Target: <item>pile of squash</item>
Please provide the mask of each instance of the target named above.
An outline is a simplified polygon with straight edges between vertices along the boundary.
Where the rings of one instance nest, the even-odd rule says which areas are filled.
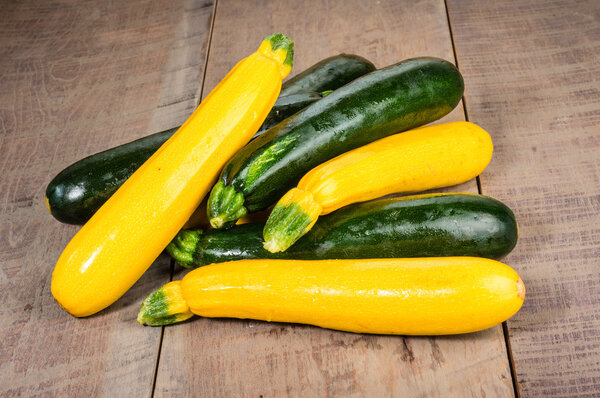
[[[144,299],[137,319],[141,324],[164,325],[183,321],[193,316],[250,318],[271,321],[302,323],[351,332],[416,335],[467,333],[491,327],[509,318],[521,308],[526,291],[516,271],[498,261],[515,247],[519,230],[513,212],[501,202],[485,196],[465,193],[383,197],[392,194],[414,193],[463,183],[480,175],[492,158],[493,144],[488,133],[473,123],[459,122],[429,125],[452,111],[463,97],[463,78],[453,63],[428,57],[410,59],[378,70],[365,58],[344,54],[327,58],[282,84],[293,64],[293,43],[281,33],[265,38],[257,51],[239,62],[210,93],[182,126],[95,154],[66,168],[50,182],[46,192],[47,207],[58,221],[83,225],[62,253],[53,272],[51,288],[56,301],[73,316],[88,316],[106,308],[122,296],[165,249],[182,266],[194,269],[180,281],[172,281]]]

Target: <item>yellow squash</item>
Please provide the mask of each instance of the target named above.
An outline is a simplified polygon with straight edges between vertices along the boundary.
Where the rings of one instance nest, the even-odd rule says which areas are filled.
[[[75,235],[60,257],[53,273],[51,287],[54,297],[65,310],[76,316],[88,316],[108,306],[124,294],[142,275],[191,216],[213,184],[225,163],[253,137],[273,105],[281,89],[281,81],[290,71],[293,55],[293,43],[287,38],[279,33],[265,39],[257,51],[237,64],[205,99],[177,132],[150,158],[145,162]]]
[[[491,160],[493,147],[489,134],[477,125],[467,122],[454,122],[415,129],[379,140],[341,155],[324,163],[308,172],[300,181],[297,187],[289,191],[275,206],[264,228],[265,248],[271,252],[284,251],[313,227],[319,215],[327,214],[349,204],[373,199],[390,194],[422,191],[459,184],[474,178],[484,170]]]
[[[206,317],[229,317],[309,324],[339,330],[362,333],[416,335],[438,335],[474,332],[499,324],[517,312],[523,304],[526,289],[519,275],[508,266],[494,260],[470,257],[437,258],[336,260],[246,260],[210,265],[191,271],[181,281],[171,282],[145,299],[138,315],[140,324],[160,325],[178,322],[189,318],[194,314]]]

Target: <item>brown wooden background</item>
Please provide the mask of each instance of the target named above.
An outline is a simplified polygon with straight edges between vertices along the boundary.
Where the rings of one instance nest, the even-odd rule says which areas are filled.
[[[0,396],[250,396],[497,397],[600,396],[600,40],[600,3],[596,1],[534,0],[288,1],[180,0],[176,1],[0,1]],[[490,131],[495,143],[494,159],[480,179],[451,190],[486,193],[506,202],[515,210],[520,224],[520,242],[506,261],[525,279],[528,295],[523,309],[504,325],[471,335],[436,338],[381,337],[335,332],[314,327],[231,320],[200,319],[165,329],[139,326],[134,320],[142,298],[170,278],[172,266],[167,258],[160,258],[130,292],[109,309],[87,319],[73,319],[53,303],[49,283],[55,260],[77,228],[59,224],[48,215],[44,203],[45,184],[65,166],[87,155],[183,123],[199,101],[239,59],[253,51],[263,36],[280,30],[296,41],[295,73],[325,57],[343,52],[363,55],[381,67],[412,56],[431,55],[457,62],[467,84],[463,105],[443,120],[470,120]]]

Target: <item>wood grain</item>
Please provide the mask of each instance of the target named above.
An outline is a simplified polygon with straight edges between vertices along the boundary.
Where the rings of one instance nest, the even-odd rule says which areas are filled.
[[[513,388],[501,326],[471,335],[441,338],[406,338],[395,336],[358,335],[299,325],[272,324],[253,321],[197,318],[192,321],[165,329],[155,391],[156,396],[363,396],[513,396]],[[253,52],[263,36],[279,31],[288,35],[296,42],[295,73],[326,57],[343,52],[354,53],[367,57],[380,67],[414,56],[429,55],[454,60],[444,1],[433,0],[401,3],[393,1],[306,1],[250,2],[219,0],[217,8],[208,62],[204,94],[208,93],[241,56]],[[476,183],[472,181],[453,190],[477,192]],[[444,120],[463,120],[463,111],[460,107]],[[183,271],[174,276],[181,279]]]
[[[507,323],[521,394],[527,397],[600,396],[600,388],[600,57],[600,2],[592,0],[575,2],[536,0],[532,1],[502,0],[486,3],[469,0],[447,0],[459,64],[467,85],[466,99],[469,118],[491,131],[495,144],[495,158],[482,179],[482,192],[505,201],[515,210],[520,227],[520,239],[515,252],[508,257],[508,263],[519,271],[528,289],[524,308]]]
[[[168,2],[134,0],[126,2],[73,2],[69,1],[27,2],[3,2],[0,32],[0,176],[0,319],[0,396],[147,396],[151,393],[161,330],[140,327],[135,321],[140,299],[169,278],[170,264],[166,257],[158,260],[144,277],[115,305],[95,316],[77,320],[59,308],[50,294],[50,277],[55,261],[77,228],[61,225],[48,214],[44,202],[45,187],[52,177],[65,166],[87,155],[182,122],[193,110],[198,96],[205,61],[210,21],[213,9],[211,1],[187,0]]]

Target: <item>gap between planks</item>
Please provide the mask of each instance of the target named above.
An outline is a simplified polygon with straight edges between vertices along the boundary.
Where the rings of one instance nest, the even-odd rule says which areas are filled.
[[[201,87],[197,95],[196,108],[198,107],[202,100],[204,91],[207,66],[211,48],[214,26],[218,3],[218,0],[214,0],[207,45],[207,49],[203,67],[204,68],[203,73]],[[154,397],[156,386],[159,367],[165,330],[165,326],[161,326],[161,330],[153,375],[151,392],[150,397]],[[175,263],[174,259],[170,259],[170,274],[169,281],[172,281],[175,273]]]
[[[516,371],[510,342],[510,338],[506,321],[502,323],[502,327],[509,366],[510,368],[514,393],[516,398],[520,398],[520,394]],[[456,67],[460,70],[460,66],[459,66],[451,20],[450,13],[448,7],[447,0],[444,0],[444,5],[446,13],[448,26],[454,59]],[[465,121],[469,121],[468,109],[465,96],[463,94],[462,101]],[[483,194],[481,181],[478,175],[476,179],[478,193],[481,195]]]
[[[159,366],[163,340],[164,338],[165,326],[161,326],[161,329],[159,341],[156,358],[153,375],[151,392],[150,397],[154,397],[158,372],[158,366]],[[175,265],[175,261],[172,259],[170,259],[170,274],[169,281],[172,281],[173,279]]]

